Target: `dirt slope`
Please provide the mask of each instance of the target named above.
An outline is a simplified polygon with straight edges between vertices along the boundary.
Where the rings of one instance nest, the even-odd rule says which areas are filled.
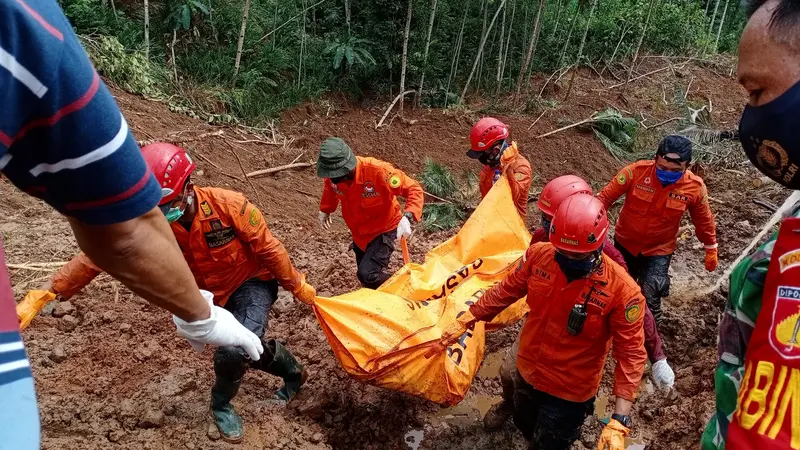
[[[278,383],[274,377],[250,371],[235,402],[246,423],[246,439],[235,447],[207,436],[209,428],[208,394],[213,378],[210,349],[198,356],[176,335],[168,314],[145,303],[105,275],[73,299],[75,321],[51,316],[38,317],[24,334],[36,379],[42,416],[45,449],[266,449],[403,449],[421,439],[420,449],[524,448],[523,438],[509,425],[501,433],[485,434],[476,417],[499,397],[500,388],[495,376],[498,353],[513,340],[515,329],[502,330],[488,337],[487,363],[460,411],[442,411],[429,402],[354,382],[339,368],[311,311],[282,293],[271,314],[269,336],[284,340],[310,371],[310,380],[296,401],[286,408],[269,400]],[[243,191],[262,208],[272,230],[286,244],[295,263],[325,295],[347,292],[357,286],[353,257],[347,252],[348,234],[339,216],[331,233],[321,233],[315,224],[321,185],[310,168],[252,180],[253,186],[241,180],[242,172],[314,159],[319,143],[330,134],[344,137],[358,154],[383,158],[414,175],[428,156],[460,172],[479,168],[464,157],[469,129],[477,115],[436,110],[411,111],[379,132],[373,129],[384,108],[365,109],[323,101],[299,107],[285,114],[278,129],[283,136],[297,139],[285,147],[248,141],[263,139],[227,127],[222,135],[185,143],[200,165],[195,182]],[[673,75],[668,71],[627,87],[625,102],[614,92],[598,91],[602,84],[596,78],[580,75],[571,101],[558,104],[528,131],[538,113],[504,118],[512,128],[513,135],[534,166],[537,188],[556,175],[573,172],[588,178],[598,188],[621,167],[591,135],[573,130],[537,141],[534,136],[581,119],[611,104],[653,124],[686,114],[678,91],[692,81],[688,101],[703,103],[713,98],[713,123],[720,128],[734,126],[743,98],[734,80],[718,70],[686,66]],[[678,398],[671,401],[645,391],[636,406],[634,438],[652,448],[690,448],[698,441],[700,430],[713,407],[712,376],[720,295],[687,302],[689,293],[716,280],[702,269],[702,251],[690,233],[681,243],[673,265],[673,295],[666,301],[668,318],[664,330],[668,357],[676,368]],[[66,261],[77,250],[65,221],[52,211],[1,182],[0,204],[6,217],[1,226],[9,262]],[[749,183],[754,170],[745,164],[739,173],[711,170],[705,175],[718,219],[722,266],[734,259],[770,214],[750,201],[755,197],[780,203],[785,193],[771,185],[755,188]],[[199,135],[220,130],[169,110],[165,105],[114,91],[137,139],[146,140]],[[49,272],[11,271],[16,297],[45,280]],[[411,245],[415,259],[421,260],[424,252],[446,238],[448,233],[424,234]],[[589,417],[581,444],[592,449],[601,425]],[[654,143],[671,128],[667,125],[642,136]],[[340,262],[328,279],[321,279],[321,272],[333,261]],[[611,385],[605,380],[599,398],[607,396]],[[539,222],[534,208],[528,216],[531,226]],[[421,432],[405,441],[409,430]]]

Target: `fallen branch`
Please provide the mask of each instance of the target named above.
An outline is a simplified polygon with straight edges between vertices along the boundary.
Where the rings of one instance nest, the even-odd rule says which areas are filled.
[[[658,123],[654,125],[650,126],[644,126],[645,129],[651,129],[656,128],[671,122],[682,119],[680,118],[682,117],[674,117]]]
[[[592,117],[588,119],[585,119],[580,121],[563,127],[541,135],[535,137],[538,139],[545,137],[576,127],[593,121]]]
[[[694,80],[694,76],[693,75],[689,82],[683,96],[684,100],[686,100],[690,91],[691,86]]]
[[[297,188],[292,188],[297,192],[313,198],[317,198],[317,196],[313,194],[306,191],[301,190]]]
[[[376,130],[382,125],[389,113],[398,101],[406,95],[417,92],[413,90],[408,90],[397,95],[394,100],[387,109],[381,119],[375,127]]]
[[[224,134],[224,130],[216,130],[218,131],[203,133],[199,135],[190,137],[178,138],[178,136],[167,137],[159,139],[152,139],[137,141],[137,143],[140,147],[152,144],[158,142],[165,142],[175,144],[180,144],[197,141],[207,137],[216,136],[221,136]]]
[[[727,202],[720,200],[710,196],[708,196],[708,200],[712,202],[714,202],[718,204],[727,206],[728,205]]]
[[[215,168],[222,174],[229,177],[237,180],[243,182],[244,180],[243,178],[230,174],[227,173],[211,160],[206,157],[200,153],[196,151],[193,153],[208,163]]]
[[[13,269],[25,270],[34,271],[51,272],[56,270],[60,267],[52,266],[36,266],[24,264],[6,264],[6,267]],[[65,262],[60,265],[66,264]]]
[[[654,74],[671,69],[671,66],[667,66],[662,68],[651,71],[633,78],[627,81],[629,83]],[[621,82],[622,83],[615,84],[605,89],[607,90],[611,90],[626,84],[626,82]]]
[[[281,146],[285,145],[285,139],[284,142],[271,142],[258,139],[249,139],[247,140],[237,140],[232,142],[234,142],[242,144],[247,143],[255,143],[267,145],[277,146]]]
[[[432,198],[437,201],[446,203],[450,204],[454,204],[455,203],[451,201],[444,198],[439,197],[426,191],[424,191],[424,194],[431,197]]]
[[[773,213],[778,210],[778,206],[768,201],[760,199],[752,199],[753,203],[762,207],[763,207]]]
[[[251,178],[276,173],[284,170],[302,168],[312,167],[316,163],[292,163],[294,164],[289,164],[266,169],[259,170],[245,174],[246,178]]]
[[[234,145],[229,142],[225,141],[228,145],[235,158],[237,162],[240,167],[240,169],[247,179],[247,181],[250,185],[250,186],[254,193],[256,199],[261,206],[261,201],[260,196],[253,182],[249,179],[241,161],[238,155],[235,150]]]
[[[722,170],[727,172],[746,177],[747,175],[745,172],[733,169],[731,169],[723,168]]]
[[[545,114],[548,110],[544,110],[534,121],[528,128],[527,130],[529,131]]]

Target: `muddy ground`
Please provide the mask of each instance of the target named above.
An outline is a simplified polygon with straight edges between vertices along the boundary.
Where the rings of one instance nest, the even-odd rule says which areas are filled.
[[[509,425],[498,433],[485,433],[478,418],[501,394],[496,374],[502,350],[513,341],[518,326],[497,332],[487,338],[487,361],[463,404],[450,411],[421,399],[354,382],[339,367],[311,311],[283,293],[271,312],[268,335],[284,341],[307,367],[311,377],[298,398],[286,407],[269,400],[279,385],[277,378],[250,371],[235,402],[246,423],[246,439],[237,446],[221,442],[210,426],[208,400],[213,377],[211,349],[197,355],[174,331],[169,315],[141,300],[104,274],[54,315],[41,315],[24,333],[38,389],[45,449],[325,449],[458,449],[525,448],[524,439]],[[274,234],[285,243],[295,263],[323,295],[341,294],[357,287],[354,258],[347,252],[348,233],[339,215],[332,232],[324,233],[315,226],[321,185],[310,168],[244,181],[241,172],[313,160],[320,141],[332,134],[345,138],[358,154],[383,158],[415,175],[429,156],[459,173],[480,168],[463,156],[472,120],[491,110],[415,110],[378,131],[373,128],[386,104],[383,99],[371,108],[330,99],[307,104],[286,113],[277,126],[275,140],[288,145],[270,145],[255,140],[273,140],[272,130],[221,129],[224,134],[191,140],[198,135],[221,130],[168,110],[166,105],[114,91],[138,140],[183,139],[200,166],[194,182],[243,191],[261,207]],[[697,299],[695,292],[710,285],[747,244],[771,213],[751,201],[758,198],[780,204],[786,194],[772,184],[761,185],[742,152],[723,154],[728,171],[706,166],[705,177],[718,220],[721,266],[718,274],[707,274],[703,268],[703,250],[689,229],[681,241],[673,265],[673,293],[666,301],[667,320],[662,329],[668,357],[677,374],[677,398],[668,399],[645,384],[635,408],[632,442],[645,444],[648,449],[693,448],[713,407],[713,372],[718,315],[724,298],[719,292]],[[628,86],[624,97],[602,88],[616,82],[587,73],[579,75],[572,98],[563,103],[558,88],[546,90],[548,112],[531,128],[541,109],[509,116],[500,114],[534,167],[536,189],[555,176],[571,172],[586,177],[598,189],[622,167],[591,134],[572,130],[539,140],[534,137],[613,105],[652,126],[713,100],[712,127],[734,128],[745,98],[726,66],[688,66],[660,73]],[[10,263],[67,261],[77,249],[66,222],[53,211],[22,194],[5,182],[0,183],[0,202],[5,217],[0,225]],[[43,282],[51,272],[11,270],[16,298]],[[425,252],[454,232],[420,233],[412,244],[413,257],[420,262]],[[593,448],[603,425],[590,416],[577,448]],[[638,140],[653,145],[678,122],[643,131]],[[611,386],[607,376],[599,395],[599,415]],[[643,73],[666,63],[655,57],[638,70]],[[536,226],[538,214],[531,205],[528,225]],[[332,276],[322,280],[321,273],[333,262]],[[543,80],[534,80],[533,91],[537,93]],[[685,100],[681,99],[688,83],[691,88]]]

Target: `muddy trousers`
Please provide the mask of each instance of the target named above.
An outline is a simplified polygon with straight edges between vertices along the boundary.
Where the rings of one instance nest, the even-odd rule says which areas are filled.
[[[278,284],[276,280],[265,281],[258,279],[252,279],[243,283],[230,297],[224,307],[233,314],[236,319],[262,340],[264,351],[259,361],[251,362],[242,349],[238,347],[218,347],[214,356],[214,368],[216,380],[212,390],[212,407],[214,402],[229,402],[237,393],[247,366],[266,371],[266,367],[275,359],[276,342],[263,343],[263,337],[266,331],[268,314],[274,302],[277,298]]]
[[[628,267],[629,274],[641,287],[643,296],[657,323],[660,323],[663,319],[663,315],[661,307],[661,298],[669,295],[670,280],[669,275],[669,268],[673,254],[653,256],[634,255],[626,249],[618,242],[615,241],[615,246],[621,253]]]
[[[573,402],[562,399],[538,390],[526,382],[516,370],[514,377],[514,423],[528,441],[530,450],[569,450],[573,442],[579,438],[581,428],[586,417],[591,414],[594,406],[594,397],[584,402]]]
[[[376,289],[392,276],[385,272],[389,265],[390,259],[395,248],[396,234],[396,229],[379,235],[367,244],[366,249],[362,250],[354,242],[352,248],[355,254],[357,265],[357,277],[359,281],[365,288]]]

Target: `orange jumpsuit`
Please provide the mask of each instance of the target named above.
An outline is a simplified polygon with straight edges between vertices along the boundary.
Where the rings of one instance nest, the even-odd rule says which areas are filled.
[[[379,235],[396,229],[403,215],[396,197],[401,196],[405,198],[405,211],[411,213],[416,221],[421,220],[425,193],[419,183],[388,163],[372,158],[358,156],[354,180],[335,185],[329,179],[325,179],[319,211],[330,214],[335,212],[340,202],[342,206],[342,215],[351,232],[354,244],[364,251],[371,240]]]
[[[654,160],[634,162],[622,169],[614,179],[606,185],[597,196],[608,209],[622,194],[626,197],[616,225],[615,239],[633,255],[656,256],[672,254],[676,249],[678,233],[684,212],[688,209],[699,240],[708,247],[716,244],[716,227],[713,215],[709,207],[706,187],[702,179],[688,170],[679,181],[671,185],[664,187],[656,176]]]
[[[584,402],[596,395],[611,342],[613,339],[613,354],[616,364],[614,379],[614,395],[634,401],[647,359],[644,343],[643,322],[645,303],[639,287],[623,268],[603,254],[603,261],[599,269],[589,277],[568,283],[554,259],[555,248],[549,243],[537,243],[529,247],[519,267],[486,293],[469,309],[478,320],[489,321],[504,309],[526,295],[530,310],[521,332],[517,363],[517,369],[524,380],[536,389],[562,399],[574,402]],[[587,316],[581,333],[574,337],[567,330],[567,322],[570,312],[576,304],[585,302],[588,295]]]
[[[510,185],[514,202],[518,212],[524,220],[526,216],[529,191],[532,180],[532,171],[530,163],[519,151],[516,142],[513,142],[504,152],[501,158],[500,174],[506,174]],[[485,197],[494,184],[495,169],[485,165],[483,169],[480,173],[479,185],[481,194],[481,199]]]
[[[170,225],[199,287],[211,291],[214,295],[214,303],[223,307],[231,294],[244,282],[256,277],[266,281],[275,278],[288,291],[294,293],[302,285],[303,277],[293,266],[286,249],[270,232],[259,210],[240,193],[216,188],[194,187],[197,210],[189,232],[176,221]],[[53,290],[66,299],[81,289],[102,271],[87,258],[82,252],[53,276]]]

